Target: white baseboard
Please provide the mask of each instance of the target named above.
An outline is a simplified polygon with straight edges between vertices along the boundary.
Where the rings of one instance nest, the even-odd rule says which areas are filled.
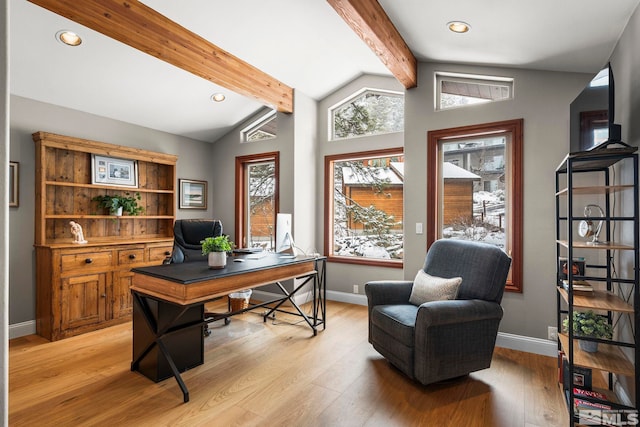
[[[557,357],[557,345],[554,341],[499,332],[496,341],[496,346],[511,349],[553,357]],[[347,303],[364,306],[368,305],[366,295],[357,294],[335,291],[327,291],[327,300]],[[36,321],[30,321],[9,325],[9,339],[11,339],[36,333]],[[254,290],[251,298],[261,301],[265,301],[282,295],[280,294]],[[303,304],[311,300],[311,292],[305,292],[293,297],[297,304]]]
[[[496,341],[496,346],[515,350],[554,357],[557,357],[557,346],[556,342],[548,340],[499,332]],[[334,291],[327,291],[327,300],[342,302],[359,305],[367,306],[367,299],[366,295],[356,294]]]
[[[348,303],[356,305],[367,306],[367,299],[366,295],[349,293],[336,291],[331,291],[327,290],[327,300]]]
[[[496,341],[496,346],[520,351],[542,355],[546,356],[557,357],[558,351],[557,343],[554,341],[543,339],[517,335],[507,333],[499,332]]]
[[[36,333],[36,321],[34,320],[24,322],[10,325],[9,326],[9,339],[11,339],[34,334]]]

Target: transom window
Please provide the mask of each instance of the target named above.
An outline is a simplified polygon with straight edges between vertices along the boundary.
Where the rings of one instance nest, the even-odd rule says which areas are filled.
[[[404,98],[401,93],[379,90],[363,89],[329,109],[331,127],[330,132],[332,140],[344,139],[362,136],[404,131]]]
[[[268,113],[241,131],[242,138],[242,142],[251,142],[272,139],[277,137],[277,115],[275,110],[273,110]]]
[[[508,78],[437,72],[436,77],[436,109],[441,110],[461,107],[484,103],[499,101],[513,98],[513,78]]]
[[[403,199],[404,157],[402,149],[382,150],[329,156],[325,158],[325,250],[330,261],[402,267],[403,253]]]

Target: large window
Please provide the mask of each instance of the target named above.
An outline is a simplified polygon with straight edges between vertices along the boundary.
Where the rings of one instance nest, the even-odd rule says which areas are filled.
[[[404,157],[402,149],[389,149],[330,156],[325,157],[325,252],[331,261],[379,265],[387,265],[401,268],[403,256],[403,199]]]
[[[400,93],[368,89],[364,89],[342,101],[329,109],[331,128],[331,140],[395,132],[400,132],[404,130],[404,96]]]
[[[278,207],[279,153],[274,152],[255,155],[236,157],[236,245],[240,247],[260,247],[266,250],[273,249],[275,234],[275,220]]]
[[[506,289],[518,292],[522,290],[522,119],[503,122],[434,131],[428,133],[427,238],[429,247],[436,239],[448,238],[481,241],[498,246],[513,258]]]

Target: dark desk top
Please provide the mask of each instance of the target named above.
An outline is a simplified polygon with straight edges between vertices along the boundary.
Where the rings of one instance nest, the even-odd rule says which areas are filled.
[[[222,269],[210,269],[206,260],[176,264],[171,264],[134,268],[131,271],[137,274],[142,274],[185,285],[256,271],[274,268],[281,266],[303,263],[313,261],[320,258],[301,256],[293,258],[278,254],[268,253],[263,258],[257,259],[249,259],[250,255],[236,255],[232,257],[228,257],[226,267]],[[244,259],[244,262],[235,262],[234,259]]]

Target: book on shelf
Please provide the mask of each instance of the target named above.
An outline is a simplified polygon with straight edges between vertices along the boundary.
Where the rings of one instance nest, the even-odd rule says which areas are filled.
[[[573,291],[576,292],[586,292],[590,293],[594,290],[592,285],[588,282],[583,280],[573,280],[572,285]],[[562,280],[563,288],[568,291],[569,289],[569,281],[567,280]]]
[[[574,397],[582,397],[593,398],[601,400],[606,401],[608,400],[607,396],[603,393],[596,391],[581,389],[583,388],[574,387],[573,389]]]

